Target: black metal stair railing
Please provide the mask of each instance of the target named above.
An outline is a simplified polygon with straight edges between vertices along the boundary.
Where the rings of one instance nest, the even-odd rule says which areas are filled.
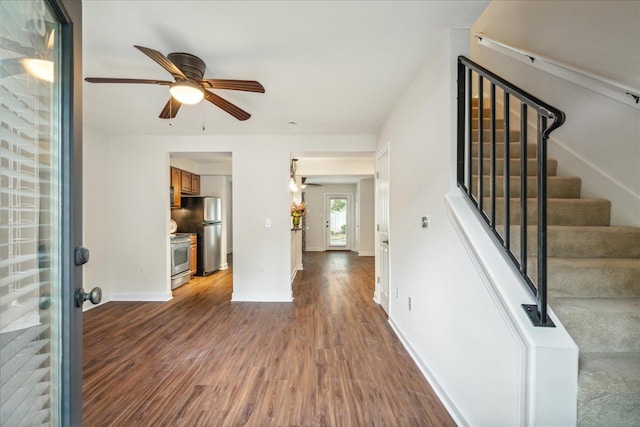
[[[536,305],[521,304],[535,326],[555,326],[547,314],[547,141],[550,133],[563,124],[565,117],[563,112],[545,103],[465,57],[461,55],[458,59],[457,126],[457,185],[467,196],[492,234],[497,240],[526,283],[536,299]],[[536,274],[532,277],[528,270],[529,244],[532,240],[528,215],[529,193],[536,194],[537,209],[535,218],[536,258]],[[529,189],[527,184],[529,155],[528,144],[528,126],[535,127],[536,139],[536,188]],[[511,209],[511,184],[520,179],[519,211]],[[511,144],[519,141],[520,163],[511,163]],[[502,165],[502,202],[499,201],[497,183],[499,165]],[[511,118],[518,118],[519,140],[513,141],[518,135],[512,128]],[[497,156],[497,139],[503,139],[503,156]],[[535,126],[528,123],[530,111],[536,114]],[[519,175],[512,173],[512,167],[521,169]],[[497,216],[497,208],[502,207],[502,215]],[[511,243],[517,239],[519,243],[514,249]],[[474,160],[474,143],[478,159]],[[519,232],[513,237],[512,229]],[[489,104],[488,112],[485,108],[485,102]],[[486,142],[489,153],[484,151]],[[478,112],[474,118],[474,109]],[[484,94],[488,89],[488,97]],[[499,119],[503,123],[498,126]],[[484,200],[488,192],[488,200]]]

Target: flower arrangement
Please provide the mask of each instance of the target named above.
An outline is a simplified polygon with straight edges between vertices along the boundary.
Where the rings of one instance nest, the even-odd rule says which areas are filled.
[[[302,217],[306,215],[306,202],[302,202],[298,204],[294,203],[291,206],[291,213],[293,228],[298,230],[300,227],[300,221]]]
[[[298,217],[298,218],[302,217],[306,215],[306,202],[302,202],[298,204],[294,203],[291,206],[291,216],[295,218]]]

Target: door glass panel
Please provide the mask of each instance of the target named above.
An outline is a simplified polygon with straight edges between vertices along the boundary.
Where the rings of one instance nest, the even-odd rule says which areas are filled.
[[[59,27],[44,1],[0,1],[0,123],[1,154],[0,207],[0,425],[58,425],[60,418],[60,377],[59,358],[61,337],[60,260],[59,140],[60,100],[56,72],[59,62]]]
[[[347,242],[348,224],[347,217],[348,207],[347,202],[347,198],[330,198],[330,217],[329,221],[330,235],[330,246],[335,247],[347,247]]]

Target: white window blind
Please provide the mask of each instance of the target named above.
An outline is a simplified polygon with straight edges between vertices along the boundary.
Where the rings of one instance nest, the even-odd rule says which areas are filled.
[[[55,46],[48,45],[53,20],[43,1],[1,1],[0,9],[0,191],[0,426],[53,425],[56,417],[52,396],[56,381],[56,361],[52,360],[52,351],[57,345],[57,316],[51,306],[57,304],[52,282],[56,275],[52,255],[57,253],[57,234],[58,178],[56,149],[57,145],[57,96],[55,84],[41,80],[27,73],[23,63],[26,58],[54,60]]]

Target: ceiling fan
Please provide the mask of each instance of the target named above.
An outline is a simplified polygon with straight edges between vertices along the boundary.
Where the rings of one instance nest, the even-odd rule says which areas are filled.
[[[304,188],[308,186],[322,186],[322,184],[314,183],[310,183],[306,182],[307,178],[308,177],[302,177],[301,183],[301,187]]]
[[[170,98],[158,117],[165,119],[170,119],[175,117],[182,104],[195,104],[204,99],[217,106],[239,120],[247,120],[251,115],[235,105],[213,93],[208,89],[223,89],[262,93],[266,92],[264,88],[258,81],[240,80],[203,79],[206,66],[203,60],[192,54],[180,52],[171,53],[166,56],[153,49],[135,45],[135,47],[152,59],[172,75],[174,81],[124,78],[101,78],[89,77],[84,80],[91,83],[153,84],[169,86]]]

